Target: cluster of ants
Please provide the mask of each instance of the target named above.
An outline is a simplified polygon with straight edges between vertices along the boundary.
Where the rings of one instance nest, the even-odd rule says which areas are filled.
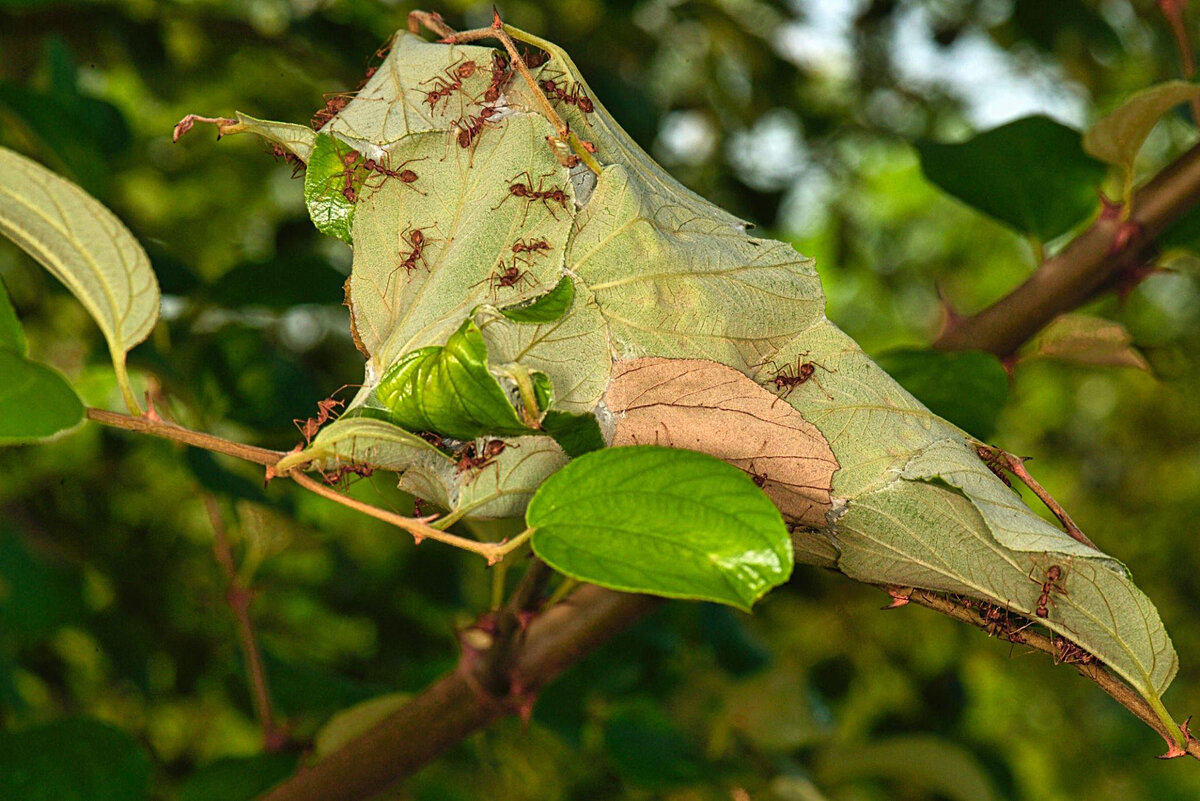
[[[475,475],[485,467],[494,463],[496,459],[509,445],[501,439],[488,439],[480,446],[473,441],[453,444],[441,436],[431,432],[423,432],[418,435],[439,450],[446,451],[454,458],[456,476],[473,471]],[[312,440],[324,424],[337,416],[337,409],[344,406],[344,401],[331,397],[317,402],[318,412],[316,416],[302,420],[298,419],[293,421],[304,438],[306,444],[311,445]],[[335,470],[322,472],[323,479],[330,485],[345,485],[348,476],[353,475],[363,478],[370,477],[375,470],[369,465],[355,462],[338,465]]]
[[[456,476],[470,471],[480,472],[484,467],[494,463],[495,459],[509,446],[503,440],[495,439],[486,440],[480,448],[472,441],[451,446],[446,439],[437,434],[430,432],[424,432],[418,435],[439,450],[449,450],[456,463]]]
[[[995,636],[1015,644],[1021,644],[1027,641],[1023,632],[1036,622],[1013,613],[1005,607],[955,594],[950,598],[964,608],[976,611],[988,636]],[[1089,664],[1097,660],[1094,655],[1068,639],[1052,633],[1051,638],[1055,652],[1053,656],[1055,664]],[[1046,571],[1045,580],[1040,582],[1041,590],[1035,611],[1036,618],[1045,619],[1049,614],[1048,606],[1052,601],[1052,593],[1065,594],[1065,590],[1059,583],[1063,575],[1063,568],[1058,565],[1051,565]]]

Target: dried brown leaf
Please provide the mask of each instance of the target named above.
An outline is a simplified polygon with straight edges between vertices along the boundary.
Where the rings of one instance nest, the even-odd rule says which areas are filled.
[[[832,477],[839,465],[826,439],[797,410],[743,374],[721,364],[706,360],[649,357],[616,362],[606,401],[617,422],[613,445],[654,444],[703,452],[733,464],[753,476],[789,522],[822,528],[831,504]]]

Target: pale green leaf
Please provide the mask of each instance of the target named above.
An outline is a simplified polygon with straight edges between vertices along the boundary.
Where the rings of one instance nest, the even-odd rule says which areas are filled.
[[[401,30],[396,34],[390,51],[369,81],[356,94],[353,100],[321,129],[322,133],[334,134],[365,153],[377,155],[375,148],[388,148],[412,133],[451,130],[454,121],[479,112],[480,106],[469,99],[482,97],[492,78],[490,70],[493,50],[488,47],[434,44]],[[436,103],[430,104],[430,90],[450,85],[459,80],[456,70],[468,62],[473,62],[472,74],[461,81],[461,88],[436,98]]]
[[[1062,592],[1054,592],[1047,619],[1037,621],[1073,641],[1102,660],[1143,695],[1155,703],[1176,673],[1178,660],[1154,607],[1124,574],[1109,569],[1102,560],[1032,552],[1019,552],[1004,547],[990,535],[976,507],[959,491],[932,483],[899,481],[855,499],[838,523],[839,569],[851,577],[866,581],[921,587],[980,598],[1034,620],[1047,569],[1056,564],[1063,568]]]
[[[572,293],[570,306],[564,315],[552,321],[539,324],[513,323],[505,315],[487,314],[483,309],[476,315],[493,362],[499,364],[517,362],[547,375],[555,391],[555,407],[568,412],[591,413],[607,387],[612,368],[611,347],[606,323],[594,299],[585,287]]]
[[[660,196],[648,192],[627,166],[616,164],[606,167],[587,205],[579,213],[579,230],[572,240],[567,266],[591,291],[609,325],[615,348],[628,354],[710,359],[747,371],[822,318],[824,299],[813,264],[785,243],[750,237],[740,228],[714,216],[684,216],[684,206],[662,208]]]
[[[9,237],[58,278],[81,302],[97,322],[105,336],[117,374],[131,409],[137,409],[137,402],[128,386],[125,364],[126,352],[147,337],[159,315],[159,288],[146,253],[117,216],[77,186],[12,150],[0,148],[0,232]]]
[[[420,177],[411,184],[385,179],[374,189],[364,189],[354,218],[354,262],[349,295],[358,333],[378,374],[390,367],[401,355],[419,347],[442,343],[480,303],[507,304],[543,294],[560,282],[566,244],[572,228],[573,196],[565,171],[547,150],[545,137],[553,131],[541,117],[523,115],[506,118],[484,130],[472,148],[460,148],[450,133],[434,132],[407,137],[388,153],[392,169],[405,162]],[[510,287],[497,282],[505,266],[513,264],[513,244],[535,240],[547,242],[549,249],[516,263],[522,279]],[[564,202],[539,202],[511,195],[510,187],[517,185],[564,189]],[[414,231],[420,231],[420,254],[405,266],[405,258],[414,252]]]
[[[304,162],[309,162],[316,140],[316,134],[310,126],[297,124],[258,119],[239,112],[235,112],[237,123],[236,129],[228,129],[223,133],[252,133],[271,143],[278,145]]]
[[[1120,322],[1085,314],[1065,314],[1057,318],[1042,330],[1021,358],[1022,361],[1037,359],[1051,359],[1069,363],[1099,367],[1129,367],[1150,372],[1150,366],[1134,345],[1131,334]]]

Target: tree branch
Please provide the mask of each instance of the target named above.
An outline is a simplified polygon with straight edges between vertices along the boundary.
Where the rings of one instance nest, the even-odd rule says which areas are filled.
[[[1120,214],[1103,212],[1098,219],[1057,254],[1046,261],[1021,285],[980,313],[953,321],[933,344],[936,349],[949,351],[980,349],[1006,358],[1057,316],[1078,307],[1114,283],[1124,271],[1135,267],[1152,257],[1153,239],[1200,201],[1200,145],[1195,146],[1135,193],[1130,216],[1123,222]]]
[[[440,679],[405,706],[316,764],[301,770],[266,794],[261,801],[324,801],[370,798],[423,767],[445,750],[492,721],[515,711],[508,698],[488,694],[483,688],[483,672],[488,659],[462,660],[458,668]],[[537,692],[565,670],[661,603],[661,599],[640,595],[624,594],[585,584],[563,602],[542,613],[529,624],[524,641],[513,659],[512,675],[526,693]]]

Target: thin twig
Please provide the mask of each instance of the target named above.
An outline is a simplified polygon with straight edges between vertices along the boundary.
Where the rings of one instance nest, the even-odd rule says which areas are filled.
[[[498,12],[494,10],[492,27],[454,33],[444,36],[439,41],[444,43],[457,44],[493,38],[501,42],[508,53],[512,64],[518,71],[530,90],[541,112],[553,126],[556,133],[554,140],[564,144],[597,175],[601,173],[602,168],[591,153],[583,145],[578,136],[571,132],[569,126],[557,112],[537,82],[517,49],[510,32],[516,30],[503,23]]]
[[[524,544],[532,536],[532,531],[526,531],[509,541],[493,543],[480,542],[442,531],[429,525],[436,517],[410,518],[375,507],[347,496],[309,477],[297,468],[276,475],[290,478],[309,491],[408,531],[418,544],[426,538],[445,543],[481,555],[494,564]],[[88,419],[109,426],[157,436],[274,468],[288,454],[235,442],[193,430],[165,421],[90,408],[86,411]]]
[[[1080,543],[1097,550],[1097,546],[1086,536],[1062,506],[1033,477],[1024,466],[1025,459],[1008,453],[1002,449],[981,443],[975,443],[976,450],[979,455],[990,467],[1008,470],[1025,484],[1043,503],[1059,521],[1067,534]]]
[[[87,419],[104,425],[157,436],[270,467],[286,454],[281,452],[238,443],[161,420],[154,420],[144,416],[135,416],[89,407],[87,411]]]
[[[210,493],[203,493],[203,498],[214,533],[213,548],[214,555],[226,579],[226,600],[232,612],[250,683],[253,706],[263,732],[264,748],[267,752],[277,752],[287,744],[288,738],[286,727],[276,725],[267,676],[255,634],[250,612],[253,596],[253,589],[244,585],[239,577],[221,511],[215,498]]]

